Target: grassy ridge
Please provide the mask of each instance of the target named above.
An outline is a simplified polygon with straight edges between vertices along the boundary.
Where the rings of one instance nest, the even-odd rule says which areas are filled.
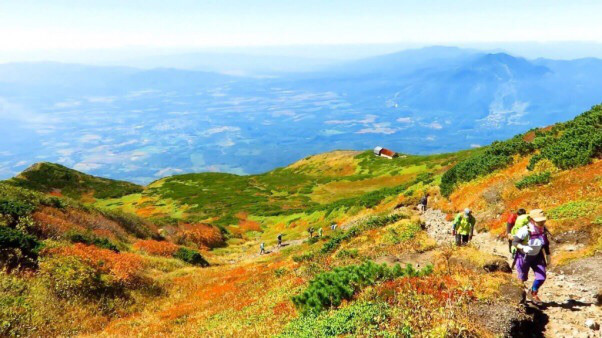
[[[47,193],[60,190],[60,194],[66,196],[76,199],[80,199],[83,195],[88,194],[95,198],[101,199],[118,197],[142,191],[142,187],[138,185],[128,182],[102,178],[86,174],[66,167],[58,164],[44,162],[35,164],[23,172],[18,176],[10,180],[9,183],[33,190]]]

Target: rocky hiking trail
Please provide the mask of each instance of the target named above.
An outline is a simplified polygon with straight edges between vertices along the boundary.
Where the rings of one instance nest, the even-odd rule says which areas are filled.
[[[527,302],[527,306],[535,313],[535,324],[540,331],[539,335],[546,337],[602,337],[600,326],[602,322],[602,308],[600,304],[599,294],[602,290],[602,254],[574,261],[562,267],[551,266],[548,271],[547,279],[539,293],[544,305],[537,307]],[[451,222],[446,221],[446,214],[439,210],[428,209],[421,216],[427,232],[440,244],[451,243],[453,239],[451,232]],[[507,242],[492,237],[489,233],[481,232],[474,235],[471,245],[480,250],[500,257],[511,264],[510,254],[508,252]],[[574,250],[574,246],[555,246],[552,239],[552,259],[554,259],[554,253],[560,250]],[[530,278],[527,285],[532,285],[532,272]]]

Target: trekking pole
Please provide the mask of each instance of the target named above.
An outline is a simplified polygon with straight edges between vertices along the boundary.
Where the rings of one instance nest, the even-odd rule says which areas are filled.
[[[516,263],[516,259],[517,253],[515,252],[512,257],[513,259],[512,265],[511,266],[511,270],[514,270]]]

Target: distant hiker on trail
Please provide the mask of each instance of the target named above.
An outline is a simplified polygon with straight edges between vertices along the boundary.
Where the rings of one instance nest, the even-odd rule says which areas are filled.
[[[307,231],[309,232],[309,237],[312,238],[313,238],[314,229],[313,227],[309,227]]]
[[[260,255],[262,255],[266,253],[265,250],[265,245],[263,241],[260,245]]]
[[[452,233],[455,237],[455,241],[457,246],[466,245],[472,238],[476,221],[470,209],[466,208],[464,211],[457,214],[454,220]]]
[[[518,277],[524,284],[528,279],[529,269],[533,270],[535,279],[528,293],[533,303],[537,305],[543,304],[538,296],[538,291],[546,279],[546,268],[551,262],[549,244],[545,224],[547,219],[542,209],[534,209],[529,214],[529,220],[528,224],[520,228],[516,233],[513,240],[513,246],[517,248],[516,263]]]
[[[334,231],[336,231],[338,225],[337,223],[333,223],[331,226],[331,230]]]
[[[318,230],[318,237],[322,237],[323,233],[323,229],[320,227]]]
[[[418,205],[418,207],[419,211],[424,212],[426,211],[428,200],[429,195],[427,192],[421,199]]]
[[[278,243],[277,246],[280,247],[282,246],[282,236],[283,236],[281,233],[277,235],[277,239]]]
[[[517,217],[525,213],[525,209],[519,209],[516,213],[512,212],[511,213],[508,218],[506,222],[506,232],[508,240],[508,244],[509,252],[512,253],[512,243],[513,237],[512,230],[516,222]]]

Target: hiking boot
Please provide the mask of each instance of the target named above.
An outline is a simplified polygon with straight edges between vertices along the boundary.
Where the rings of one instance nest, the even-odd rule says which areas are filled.
[[[537,291],[534,291],[530,290],[528,294],[530,296],[529,298],[531,299],[532,303],[538,306],[544,305],[543,304],[543,303],[539,297]]]

